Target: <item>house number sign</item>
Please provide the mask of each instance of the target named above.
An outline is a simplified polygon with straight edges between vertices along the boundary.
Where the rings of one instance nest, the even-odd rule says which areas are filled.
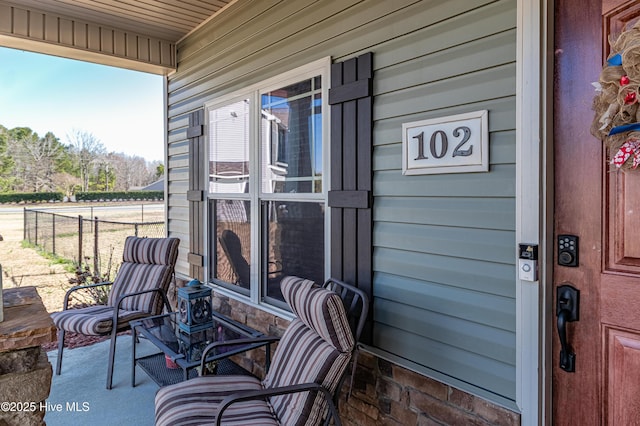
[[[451,173],[484,172],[489,171],[488,150],[488,110],[474,112],[402,124],[403,138],[402,142],[403,170],[403,175]]]

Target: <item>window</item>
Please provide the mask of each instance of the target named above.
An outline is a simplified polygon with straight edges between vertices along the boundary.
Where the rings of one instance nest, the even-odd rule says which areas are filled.
[[[295,275],[322,282],[328,270],[325,260],[326,196],[325,167],[327,155],[327,81],[329,63],[327,59],[257,85],[214,104],[207,105],[206,112],[208,143],[208,184],[209,250],[208,275],[210,281],[249,297],[256,302],[265,302],[285,307],[279,285],[282,278],[288,275]]]

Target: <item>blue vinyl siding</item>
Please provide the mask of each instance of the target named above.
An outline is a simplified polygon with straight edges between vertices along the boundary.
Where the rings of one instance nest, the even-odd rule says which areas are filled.
[[[188,186],[186,128],[187,114],[220,96],[326,56],[339,61],[370,51],[374,54],[374,112],[373,182],[374,346],[428,375],[503,404],[515,401],[515,323],[515,114],[516,0],[346,0],[341,2],[269,0],[254,2],[240,0],[227,9],[220,23],[214,19],[178,44],[178,71],[169,78],[169,224],[173,235],[188,240],[188,208],[185,199]],[[490,172],[482,173],[402,176],[401,166],[401,133],[402,123],[486,109],[489,113],[490,149]],[[181,255],[178,270],[184,274],[187,270],[186,255]]]
[[[449,378],[462,387],[469,383],[502,402],[515,400],[515,53],[515,2],[497,2],[434,24],[438,31],[427,27],[409,36],[402,54],[390,50],[386,55],[403,61],[386,65],[376,72],[374,178],[374,330],[375,346],[424,367],[436,377],[445,381]],[[490,144],[490,172],[482,173],[405,176],[401,175],[401,123],[483,109],[489,110]],[[377,57],[382,63],[386,53],[380,52]],[[465,26],[472,16],[480,19]],[[467,42],[459,33],[463,27]],[[423,43],[420,34],[429,39]],[[392,48],[400,48],[397,41]]]

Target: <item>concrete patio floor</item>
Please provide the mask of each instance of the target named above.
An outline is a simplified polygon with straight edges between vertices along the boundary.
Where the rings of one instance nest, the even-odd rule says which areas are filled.
[[[51,426],[88,425],[95,426],[133,424],[139,426],[154,425],[154,399],[158,386],[140,368],[136,369],[136,387],[131,387],[131,349],[132,339],[130,335],[118,336],[112,390],[106,390],[107,361],[110,341],[105,341],[88,346],[72,349],[65,349],[61,375],[53,375],[51,392],[47,402],[46,425]],[[157,352],[157,348],[142,339],[137,347],[138,355]],[[48,352],[49,359],[55,370],[58,350]]]

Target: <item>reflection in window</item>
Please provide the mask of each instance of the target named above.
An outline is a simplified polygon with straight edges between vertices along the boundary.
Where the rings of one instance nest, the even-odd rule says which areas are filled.
[[[276,90],[270,91],[261,95],[261,129],[263,162],[262,167],[262,192],[267,193],[318,193],[322,191],[322,109],[321,78],[317,76]]]
[[[212,267],[215,279],[221,281],[221,285],[232,284],[236,289],[240,288],[243,293],[248,294],[250,286],[250,260],[251,256],[250,231],[250,207],[248,201],[236,200],[211,200],[211,216],[215,218],[212,225],[216,238],[211,243],[211,252],[215,254]]]
[[[209,193],[248,193],[249,173],[249,100],[246,99],[214,109],[209,110]]]
[[[279,285],[280,281],[284,276],[291,275],[307,278],[319,283],[324,282],[324,203],[310,202],[273,201],[265,203],[264,213],[268,219],[267,229],[264,235],[265,240],[264,247],[267,253],[262,254],[267,264],[263,269],[268,272],[263,285],[263,291],[266,297],[279,300],[283,300]]]
[[[323,114],[327,100],[326,82],[330,64],[327,58],[313,67],[305,67],[226,96],[207,106],[207,153],[203,160],[209,173],[208,209],[209,219],[209,233],[208,280],[249,297],[254,302],[272,304],[286,309],[279,283],[286,275],[295,275],[322,283],[328,268],[325,264],[325,221],[326,191],[323,187],[325,134],[327,114]]]

